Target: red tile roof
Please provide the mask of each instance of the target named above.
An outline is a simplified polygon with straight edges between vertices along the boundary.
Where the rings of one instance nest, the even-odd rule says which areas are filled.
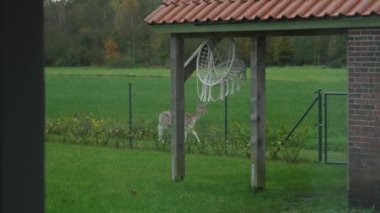
[[[346,17],[380,15],[380,0],[164,0],[158,8],[145,18],[145,21],[150,24],[164,24],[181,23],[230,22],[278,20],[302,19],[319,18]]]

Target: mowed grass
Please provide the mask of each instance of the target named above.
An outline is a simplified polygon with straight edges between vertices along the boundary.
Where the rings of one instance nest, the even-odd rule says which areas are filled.
[[[253,194],[249,189],[249,159],[241,158],[190,155],[186,155],[186,176],[185,181],[177,183],[170,181],[170,160],[172,156],[168,153],[72,145],[48,142],[46,146],[46,204],[47,212],[343,212],[347,212],[346,191],[346,166],[326,165],[314,163],[285,164],[278,162],[268,162],[266,169],[266,190],[258,194]],[[156,122],[158,113],[170,108],[170,78],[168,69],[144,69],[66,68],[47,68],[45,73],[46,85],[46,115],[48,120],[69,117],[75,113],[83,111],[124,124],[128,123],[128,84],[133,83],[132,96],[133,125],[143,122]],[[316,67],[286,67],[282,68],[268,67],[266,79],[266,116],[268,126],[283,126],[291,127],[304,112],[312,100],[314,91],[318,90],[346,92],[346,71],[342,69],[323,69]],[[250,81],[244,81],[240,92],[228,97],[229,115],[229,123],[238,122],[244,127],[249,128],[250,90]],[[206,131],[210,125],[223,125],[224,103],[210,103],[207,107],[209,112],[196,124],[202,141],[202,130]],[[194,77],[186,81],[186,111],[192,112],[199,101],[196,92],[196,81]],[[307,121],[312,125],[311,117],[315,116],[314,110]]]
[[[46,81],[46,120],[71,117],[78,112],[88,112],[97,117],[102,117],[125,126],[129,123],[128,113],[129,109],[129,82],[132,86],[132,128],[152,128],[154,132],[158,123],[158,116],[161,111],[169,110],[171,105],[170,94],[170,69],[158,68],[112,69],[96,67],[83,67],[81,68],[46,68],[45,77]],[[298,121],[315,97],[314,92],[319,89],[331,92],[346,92],[346,69],[325,69],[318,67],[268,67],[266,78],[266,126],[272,131],[284,126],[289,131]],[[233,95],[228,96],[228,119],[229,127],[236,124],[247,131],[250,127],[250,80],[241,81],[241,90]],[[217,129],[224,130],[224,101],[207,104],[207,113],[197,122],[196,129],[201,140],[210,140],[208,134],[210,129]],[[315,107],[309,114],[300,127],[310,129],[305,148],[317,150],[317,130],[316,126],[317,108]],[[185,83],[185,112],[194,112],[199,99],[197,95],[197,83],[194,75]],[[305,159],[316,159],[316,151],[311,154],[306,151],[303,155]],[[339,119],[333,118],[335,122],[345,124],[345,116],[339,116]],[[334,113],[339,112],[339,109],[334,109]]]
[[[268,162],[266,168],[266,188],[262,193],[254,194],[249,190],[249,160],[242,158],[220,157],[193,155],[186,155],[186,176],[184,182],[171,182],[170,177],[170,154],[166,153],[84,146],[55,143],[46,143],[46,206],[47,212],[103,212],[248,212],[347,212],[346,189],[346,166],[326,165],[314,163],[285,164],[276,162]]]
[[[54,119],[71,116],[77,112],[83,111],[90,112],[97,116],[106,117],[125,124],[128,119],[128,91],[129,83],[132,83],[132,101],[133,123],[138,123],[144,121],[156,121],[158,115],[161,111],[170,109],[170,86],[169,69],[157,68],[117,69],[95,68],[46,68],[46,114],[48,119]],[[317,67],[268,67],[266,79],[266,115],[268,126],[293,126],[314,98],[314,93],[318,88],[325,91],[346,92],[346,69],[324,69]],[[250,103],[250,81],[242,81],[241,91],[228,97],[228,110],[230,123],[237,122],[247,125],[249,124]],[[223,123],[224,115],[224,102],[216,102],[208,105],[208,113],[201,119],[199,126],[208,126]],[[186,104],[186,111],[193,113],[198,102],[196,81],[194,77],[186,81],[186,90],[185,94]],[[315,116],[316,111],[314,109],[310,116]]]

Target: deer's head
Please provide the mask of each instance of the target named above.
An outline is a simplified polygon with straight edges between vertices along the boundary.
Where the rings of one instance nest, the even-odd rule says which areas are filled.
[[[204,103],[200,103],[202,104],[198,104],[197,109],[197,113],[199,114],[203,114],[207,112],[206,108],[206,104]]]

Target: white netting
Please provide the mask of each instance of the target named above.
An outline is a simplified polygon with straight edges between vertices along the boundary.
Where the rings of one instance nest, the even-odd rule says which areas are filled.
[[[208,39],[199,46],[199,47],[189,59],[188,62],[196,56],[197,87],[199,99],[203,102],[207,102],[212,101],[223,100],[225,96],[234,93],[240,89],[240,85],[239,78],[241,74],[246,68],[245,63],[236,57],[235,50],[235,44],[233,40],[229,39],[226,41],[220,41],[218,42],[213,39]],[[215,87],[219,89],[216,93],[211,90]]]

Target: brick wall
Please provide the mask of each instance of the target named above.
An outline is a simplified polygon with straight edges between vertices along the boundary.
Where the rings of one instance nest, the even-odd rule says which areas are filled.
[[[350,30],[348,33],[348,55],[349,89],[348,104],[349,108],[348,123],[349,134],[348,139],[348,155],[349,160],[348,167],[348,198],[350,206],[374,207],[380,210],[380,28],[376,29]]]

